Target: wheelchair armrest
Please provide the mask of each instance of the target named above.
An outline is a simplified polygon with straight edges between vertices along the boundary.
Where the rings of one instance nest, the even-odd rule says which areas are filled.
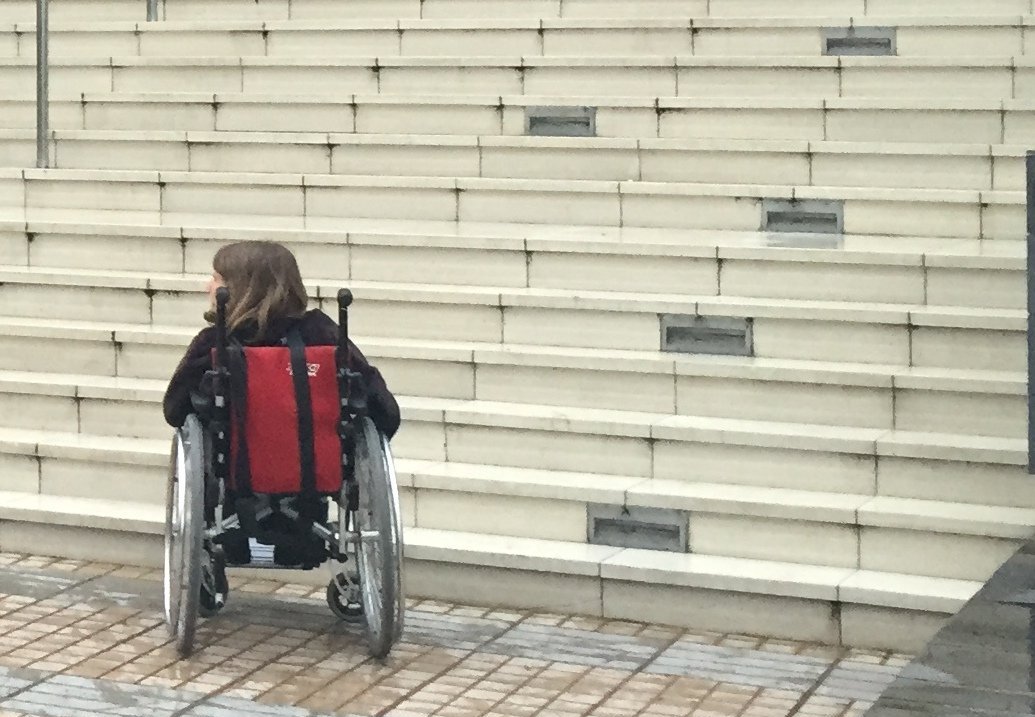
[[[192,407],[195,413],[206,422],[215,417],[215,388],[217,376],[217,370],[209,370],[204,374],[198,388],[190,392],[190,398]]]
[[[192,409],[200,418],[207,420],[212,418],[214,406],[214,401],[212,395],[203,391],[191,391],[190,398]]]
[[[368,389],[366,379],[362,373],[349,370],[345,370],[344,376],[348,386],[348,407],[349,413],[355,416],[365,416],[368,409]]]

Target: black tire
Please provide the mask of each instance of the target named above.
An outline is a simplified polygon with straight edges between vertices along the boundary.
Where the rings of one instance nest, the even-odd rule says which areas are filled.
[[[393,642],[398,642],[402,635],[405,621],[405,590],[403,578],[403,530],[402,513],[399,498],[398,482],[394,464],[394,459],[388,438],[384,434],[380,434],[380,438],[386,473],[389,479],[389,487],[391,499],[389,504],[392,512],[393,539],[393,550],[396,556],[395,560],[397,568],[396,575],[396,615]]]
[[[182,428],[177,431],[173,439],[167,494],[165,534],[164,578],[163,582],[166,623],[171,637],[175,640],[177,652],[182,657],[188,657],[193,650],[201,590],[204,468],[202,447],[203,431],[196,416],[190,414]]]
[[[369,653],[378,659],[386,657],[397,637],[396,627],[400,590],[399,550],[393,537],[396,531],[394,515],[396,498],[393,494],[379,434],[370,418],[364,418],[356,425],[355,460],[355,473],[359,494],[359,503],[353,524],[358,540],[356,554]]]
[[[326,601],[332,612],[341,620],[346,623],[355,624],[363,623],[365,619],[361,602],[354,603],[346,600],[342,590],[338,585],[339,580],[348,580],[352,585],[352,591],[359,591],[359,580],[345,572],[334,577],[328,584],[326,592]]]

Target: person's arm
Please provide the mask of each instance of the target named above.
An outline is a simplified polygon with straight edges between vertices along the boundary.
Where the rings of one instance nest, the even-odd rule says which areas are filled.
[[[360,350],[350,340],[349,345],[351,364],[354,370],[362,374],[366,383],[368,394],[368,408],[370,417],[376,426],[391,440],[400,427],[401,419],[401,414],[399,406],[394,396],[389,390],[385,381],[378,369],[370,364]]]
[[[181,427],[192,409],[191,392],[198,388],[206,372],[211,366],[211,350],[214,344],[214,329],[210,327],[203,330],[194,338],[173,374],[163,400],[163,409],[166,422],[174,428]]]
[[[380,372],[372,366],[357,346],[350,339],[349,344],[349,358],[352,369],[364,376],[368,393],[368,408],[370,417],[379,430],[383,432],[390,440],[400,428],[401,418],[399,406]],[[338,325],[323,312],[313,311],[305,338],[307,344],[337,345],[338,340]]]

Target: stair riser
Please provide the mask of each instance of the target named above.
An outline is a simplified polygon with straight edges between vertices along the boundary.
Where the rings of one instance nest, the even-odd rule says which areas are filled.
[[[243,103],[226,96],[219,104],[196,100],[171,102],[107,101],[90,98],[85,104],[56,97],[52,101],[50,122],[52,129],[137,130],[143,127],[172,131],[273,131],[387,134],[501,135],[518,136],[525,134],[524,108],[506,99],[501,113],[498,100],[483,104],[407,104],[402,100],[389,104],[376,104],[360,99],[355,106],[343,101],[279,103]],[[648,101],[641,107],[608,107],[605,98],[589,98],[598,105],[596,125],[598,136],[619,138],[708,139],[756,139],[861,142],[953,143],[965,137],[967,142],[991,144],[1025,144],[1035,129],[1035,112],[997,109],[925,110],[838,108],[768,109],[764,108],[664,107],[659,114]],[[35,104],[27,99],[0,101],[0,128],[29,129],[35,128]]]
[[[51,87],[55,95],[110,92],[148,92],[159,86],[165,92],[349,95],[354,94],[423,94],[432,86],[440,94],[489,94],[545,96],[656,97],[837,98],[964,97],[990,100],[1035,98],[1035,68],[987,67],[785,67],[595,67],[401,67],[383,66],[379,72],[360,66],[322,67],[234,65],[156,66],[63,65],[56,62],[51,67]],[[36,71],[30,66],[6,67],[0,79],[0,90],[11,96],[23,96]]]
[[[355,145],[224,143],[216,144],[142,140],[112,142],[58,138],[53,146],[54,167],[62,169],[94,169],[261,173],[265,172],[370,176],[482,177],[487,178],[670,182],[708,184],[753,184],[810,186],[1019,191],[1025,187],[1022,157],[911,155],[746,151],[701,151],[622,148],[605,149],[553,148],[526,148],[454,146]],[[32,166],[35,160],[35,140],[29,138],[0,140],[0,156],[7,167]]]
[[[329,0],[229,0],[215,4],[200,0],[178,0],[160,3],[163,15],[168,20],[245,19],[281,20],[287,19],[436,18],[467,19],[590,17],[707,17],[762,17],[772,13],[771,4],[757,0],[723,0],[709,3],[704,0],[652,0],[636,3],[629,0],[432,0],[359,0],[350,2],[344,17],[340,3]],[[978,12],[992,16],[1028,14],[1032,12],[1030,0],[990,0],[978,7],[967,1],[930,0],[905,6],[894,0],[805,0],[779,9],[782,17],[825,18],[870,15],[876,17],[903,16],[973,16]],[[144,20],[144,11],[136,1],[107,2],[77,0],[73,2],[54,2],[54,21],[83,20]],[[33,19],[33,3],[26,0],[8,0],[0,14],[0,22],[27,22]]]
[[[814,57],[823,55],[823,27],[696,27],[692,35],[689,26],[665,28],[635,27],[635,20],[630,20],[631,27],[601,29],[579,28],[522,28],[466,30],[404,28],[400,31],[390,29],[336,30],[293,29],[253,30],[165,30],[138,34],[123,30],[70,32],[52,28],[49,48],[52,57],[101,55],[158,57],[181,56],[404,57],[451,56],[497,57],[520,56],[642,56],[655,55],[748,56],[752,55]],[[1022,55],[1028,46],[1031,28],[1004,25],[980,27],[949,27],[910,25],[897,28],[895,47],[897,56]],[[36,50],[34,34],[0,35],[0,56],[33,57]]]
[[[0,205],[29,208],[32,217],[46,218],[48,210],[81,209],[86,217],[105,217],[104,211],[135,211],[145,217],[173,219],[179,214],[225,214],[231,211],[245,216],[328,218],[378,218],[386,216],[411,220],[570,224],[608,226],[758,231],[762,224],[762,196],[744,197],[716,196],[687,189],[681,194],[670,194],[649,185],[628,187],[621,193],[618,185],[562,188],[468,186],[461,189],[414,184],[400,187],[350,186],[337,187],[253,184],[178,183],[171,179],[166,185],[148,182],[63,181],[46,179],[0,180]],[[934,236],[970,239],[1021,239],[1024,235],[1025,211],[1022,203],[991,204],[974,193],[971,200],[965,196],[948,201],[938,197],[849,198],[844,201],[844,231],[848,234],[892,236]],[[764,193],[787,199],[791,186]]]
[[[391,236],[378,245],[376,236],[364,237],[366,243],[302,242],[271,232],[271,238],[281,240],[296,255],[304,276],[340,280],[576,290],[641,292],[646,286],[656,293],[712,296],[720,293],[729,296],[832,301],[890,303],[1011,309],[1026,307],[1023,267],[1000,270],[919,265],[920,258],[912,265],[846,264],[806,261],[796,255],[794,261],[735,259],[717,259],[698,257],[669,256],[581,251],[576,242],[566,251],[524,250],[502,240],[499,247],[472,248],[427,246],[439,240],[428,236],[424,246],[391,246]],[[170,236],[118,236],[67,234],[33,230],[31,243],[25,231],[0,232],[0,262],[8,265],[47,268],[206,274],[211,271],[211,257],[226,242]]]
[[[723,259],[721,269],[714,259],[701,258],[549,251],[522,251],[508,247],[476,249],[296,242],[288,236],[280,239],[296,254],[304,275],[364,281],[402,282],[638,292],[648,285],[654,292],[700,296],[716,295],[721,282],[723,294],[732,296],[861,302],[886,302],[948,306],[1020,309],[1026,304],[1023,273],[1018,270],[984,270],[969,268],[836,264],[823,262]],[[33,232],[31,246],[23,232],[0,232],[0,250],[3,263],[43,268],[120,270],[207,274],[211,269],[211,257],[224,242],[197,239],[59,234]],[[433,274],[425,270],[430,263],[437,267]]]
[[[368,349],[367,353],[398,395],[599,409],[632,408],[642,411],[750,420],[1023,438],[1027,404],[1023,395],[835,385],[688,376],[627,372],[479,364],[419,358],[386,358]],[[7,392],[0,392],[0,402],[10,420],[0,419],[0,425],[145,437],[164,437],[166,428],[159,420],[157,406],[132,402],[87,400]],[[182,347],[141,344],[110,346],[114,358],[100,368],[117,364],[122,376],[167,379],[181,355]],[[64,366],[95,363],[104,344],[65,343]],[[27,339],[15,353],[18,357],[33,350],[34,343]]]
[[[522,345],[653,351],[661,345],[658,314],[516,307],[500,308],[465,304],[430,304],[416,298],[411,301],[360,301],[351,329],[356,335],[446,341],[471,341]],[[753,323],[754,356],[760,357],[927,367],[1024,371],[1024,332],[1018,331],[925,327],[787,318],[756,318]],[[33,286],[8,283],[0,287],[6,315],[18,317],[132,323],[198,327],[206,305],[199,295],[162,292],[150,297],[141,289],[123,289]],[[336,309],[329,301],[324,310],[333,316]],[[693,314],[692,304],[684,310]]]
[[[891,449],[882,447],[879,462],[873,455],[873,447],[854,449],[840,445],[823,450],[769,448],[757,443],[784,442],[748,434],[724,437],[729,445],[719,444],[714,436],[665,440],[617,435],[617,429],[601,425],[596,432],[564,432],[525,425],[518,427],[481,426],[458,422],[443,423],[408,420],[398,439],[399,456],[428,460],[631,476],[684,481],[745,484],[806,490],[844,491],[859,494],[875,494],[874,479],[884,472],[883,462],[888,461],[888,471],[914,469],[910,461],[927,459],[891,459]],[[1017,505],[1026,505],[1027,490],[1014,499]],[[951,467],[963,459],[955,455],[943,464]],[[985,464],[975,464],[975,475],[984,472]],[[1009,477],[1021,471],[1019,466],[1003,473]],[[977,460],[999,460],[994,457],[972,459]],[[797,471],[812,471],[811,476]]]
[[[710,555],[913,574],[984,581],[1024,542],[1017,540],[818,522],[805,519],[787,520],[739,515],[692,512],[687,522],[689,552]],[[415,527],[573,542],[587,540],[587,504],[550,498],[534,498],[451,491],[408,489]]]

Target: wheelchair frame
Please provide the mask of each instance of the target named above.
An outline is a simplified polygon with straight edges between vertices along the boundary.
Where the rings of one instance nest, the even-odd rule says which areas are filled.
[[[348,311],[353,295],[344,288],[338,293],[339,335],[336,357],[341,416],[339,434],[342,444],[343,481],[339,494],[332,497],[338,508],[336,520],[313,520],[308,526],[310,533],[326,545],[333,576],[327,587],[327,604],[341,620],[364,623],[369,654],[383,659],[401,636],[404,618],[404,596],[402,576],[402,524],[394,462],[388,439],[375,428],[367,413],[367,391],[363,377],[348,365]],[[264,537],[256,534],[258,521],[278,511],[290,521],[300,521],[301,496],[255,496],[256,512],[248,516],[240,508],[234,516],[223,517],[229,479],[230,433],[229,367],[226,322],[227,289],[217,290],[216,348],[212,370],[207,373],[212,385],[211,420],[204,422],[193,412],[173,437],[167,488],[163,593],[166,623],[181,658],[189,656],[193,650],[198,615],[212,617],[223,607],[230,590],[224,573],[228,567],[291,569],[297,567],[252,563],[228,565],[222,548],[215,539],[229,529],[240,528],[249,539]],[[346,563],[351,555],[357,573],[335,572],[333,562]]]

